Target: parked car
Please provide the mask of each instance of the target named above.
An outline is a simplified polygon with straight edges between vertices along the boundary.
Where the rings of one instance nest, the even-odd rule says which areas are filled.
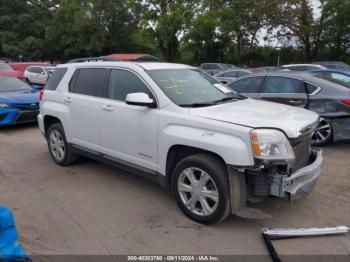
[[[348,74],[346,71],[342,71],[331,69],[327,69],[325,70],[318,70],[310,71],[311,74],[317,77],[319,77],[334,83],[342,85],[346,87],[350,88],[350,70]]]
[[[350,66],[347,64],[343,62],[337,61],[323,61],[321,62],[315,62],[312,64],[317,64],[327,68],[330,69],[345,71],[349,73],[350,71]]]
[[[37,89],[33,89],[25,83],[13,77],[0,77],[0,126],[10,125],[15,124],[29,122],[36,122],[39,111],[39,92]]]
[[[12,68],[9,64],[4,63],[0,63],[0,77],[3,76],[13,77],[21,79],[23,79],[22,74],[20,71],[17,71]]]
[[[284,65],[280,67],[280,70],[298,71],[306,71],[319,70],[326,69],[326,68],[320,65],[312,64],[290,64],[288,65]]]
[[[12,62],[8,64],[15,70],[19,72],[21,72],[21,78],[24,79],[24,71],[25,71],[27,67],[32,66],[50,66],[50,63],[48,62]]]
[[[33,84],[44,85],[46,84],[47,80],[52,73],[54,71],[55,67],[41,66],[28,66],[24,72],[25,81],[29,84]]]
[[[250,75],[239,79],[228,85],[232,89],[247,97],[281,103],[293,106],[305,108],[320,114],[321,118],[319,125],[312,137],[313,145],[321,146],[333,141],[350,139],[350,90],[344,87],[316,77],[306,73],[284,72],[266,72],[268,73]]]
[[[214,75],[227,70],[236,68],[238,68],[233,65],[220,63],[203,63],[200,65],[200,69],[206,73],[210,75]]]
[[[232,69],[234,70],[229,70],[221,72],[213,76],[213,77],[221,82],[221,83],[226,84],[231,82],[237,78],[251,73],[253,72],[249,70],[239,69]]]
[[[265,71],[276,71],[280,69],[279,67],[275,66],[267,66],[265,67],[261,67],[261,69],[263,69]]]
[[[221,221],[231,213],[235,213],[244,208],[246,201],[252,195],[262,197],[274,196],[282,198],[288,197],[293,198],[304,195],[309,192],[320,174],[322,159],[321,151],[310,148],[310,136],[318,122],[319,117],[316,113],[302,109],[258,100],[246,99],[203,72],[189,66],[169,63],[115,62],[96,62],[59,65],[49,79],[45,89],[41,90],[40,112],[38,119],[40,129],[46,138],[51,156],[58,165],[68,165],[74,163],[78,155],[84,155],[119,167],[154,181],[171,190],[181,210],[192,219],[201,223],[212,223]]]

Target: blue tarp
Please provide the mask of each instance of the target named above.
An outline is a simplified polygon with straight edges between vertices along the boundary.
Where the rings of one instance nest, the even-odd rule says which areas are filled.
[[[22,247],[19,243],[17,243],[18,236],[16,228],[14,219],[11,211],[7,208],[0,206],[0,261],[30,261],[30,259],[26,256]]]

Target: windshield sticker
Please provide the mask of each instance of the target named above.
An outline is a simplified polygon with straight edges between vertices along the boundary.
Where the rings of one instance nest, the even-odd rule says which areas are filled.
[[[221,84],[214,84],[214,86],[222,92],[226,94],[227,93],[231,93],[232,91],[228,88],[225,86]]]

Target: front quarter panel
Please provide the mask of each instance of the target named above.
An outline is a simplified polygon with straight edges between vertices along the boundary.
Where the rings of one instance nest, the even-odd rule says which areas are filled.
[[[254,160],[251,148],[249,135],[251,128],[198,117],[194,117],[190,114],[184,113],[163,112],[160,117],[159,126],[160,124],[158,151],[159,167],[161,175],[166,173],[166,167],[167,155],[171,147],[180,145],[192,147],[208,151],[218,155],[224,160],[227,165],[240,166],[254,166]]]

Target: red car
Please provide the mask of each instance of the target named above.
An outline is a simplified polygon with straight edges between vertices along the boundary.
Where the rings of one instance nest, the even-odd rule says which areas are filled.
[[[15,77],[20,79],[23,80],[23,72],[15,70],[8,64],[4,63],[0,63],[0,76],[6,76]]]

